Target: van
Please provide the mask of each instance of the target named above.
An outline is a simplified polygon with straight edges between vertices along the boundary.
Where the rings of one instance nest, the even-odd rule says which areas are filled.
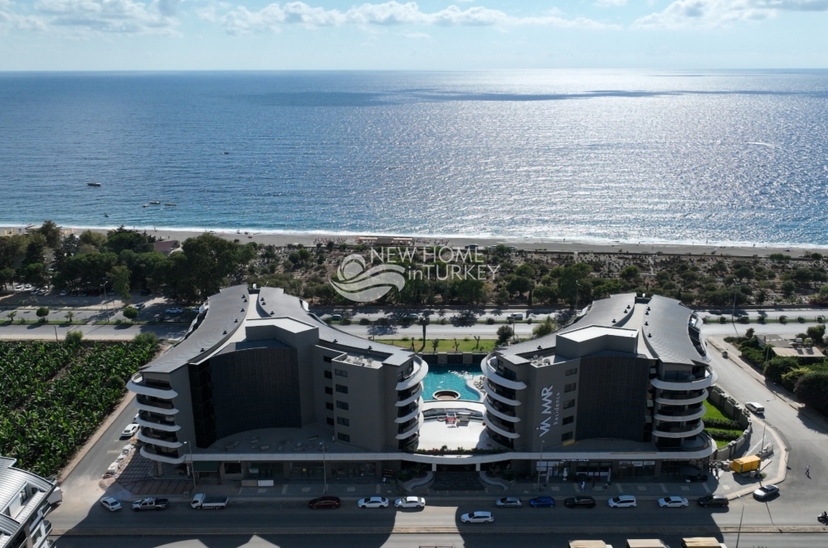
[[[764,407],[762,404],[755,402],[747,402],[745,405],[746,408],[755,414],[760,415],[764,415],[765,411]]]
[[[523,318],[523,314],[521,313],[512,313],[510,316],[511,319],[516,320],[522,320]]]

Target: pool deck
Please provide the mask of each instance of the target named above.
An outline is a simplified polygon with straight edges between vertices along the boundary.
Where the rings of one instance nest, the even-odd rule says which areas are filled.
[[[444,421],[431,419],[424,422],[420,430],[420,437],[417,448],[423,450],[440,449],[445,446],[448,450],[465,449],[493,449],[497,447],[489,438],[483,423],[480,419],[472,420],[465,424],[452,426]],[[457,400],[453,401],[430,401],[423,404],[424,411],[430,409],[454,409],[459,410],[466,409],[481,413],[485,410],[484,406],[478,402]]]

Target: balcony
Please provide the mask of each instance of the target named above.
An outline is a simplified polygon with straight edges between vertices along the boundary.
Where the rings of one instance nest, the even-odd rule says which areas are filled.
[[[173,403],[168,401],[154,399],[144,396],[139,395],[136,399],[136,405],[139,410],[164,415],[174,415],[180,411],[175,408]]]
[[[663,407],[659,408],[654,417],[655,420],[670,422],[684,422],[699,419],[705,415],[706,411],[705,407],[703,406],[694,407],[689,409],[675,410],[671,409],[668,405]]]
[[[153,386],[151,383],[144,380],[141,372],[134,374],[127,384],[127,388],[134,393],[157,398],[170,400],[178,396],[177,392],[176,392],[170,388],[164,388],[163,385]]]
[[[421,405],[423,404],[422,399],[418,399],[416,402],[398,410],[398,416],[394,422],[398,424],[404,423],[416,417],[420,412]]]
[[[653,429],[652,434],[654,436],[668,438],[686,438],[695,436],[704,430],[704,424],[700,421],[695,422],[697,423],[686,426],[670,427],[664,424],[660,424]]]
[[[699,376],[688,373],[684,374],[680,373],[672,373],[663,377],[651,379],[651,384],[655,387],[659,389],[679,391],[687,391],[707,388],[713,385],[717,379],[717,375],[714,371],[707,369],[702,376]]]
[[[516,393],[511,390],[504,389],[493,383],[486,381],[484,385],[485,393],[490,396],[495,400],[507,405],[516,406],[521,405],[520,401],[516,399]]]
[[[156,420],[146,417],[147,413],[142,413],[139,417],[136,422],[140,426],[168,432],[177,432],[181,427],[177,425],[174,421]]]
[[[164,447],[170,449],[179,449],[183,444],[177,441],[176,436],[162,436],[150,433],[142,428],[138,433],[137,438],[144,443],[158,447]]]
[[[398,429],[398,434],[394,437],[398,440],[403,440],[413,435],[418,433],[424,421],[422,415],[419,415],[417,419],[411,422],[411,424],[406,427]]]
[[[513,423],[520,422],[520,418],[516,417],[514,411],[510,411],[507,406],[495,401],[493,404],[488,397],[484,399],[484,407],[486,408],[487,412],[504,421]]]
[[[708,390],[701,390],[688,393],[682,393],[670,392],[662,393],[655,398],[656,403],[672,405],[689,405],[705,401],[708,397]]]
[[[423,388],[421,384],[417,384],[416,387],[398,395],[399,400],[395,404],[396,407],[404,407],[409,404],[417,400],[421,396],[423,392]]]
[[[184,455],[179,456],[177,450],[160,450],[153,446],[149,445],[144,445],[140,450],[140,454],[147,459],[172,464],[181,464],[184,460]]]
[[[396,388],[397,391],[402,391],[410,389],[421,382],[425,377],[428,372],[428,366],[424,361],[419,358],[415,358],[413,369],[410,376],[402,379],[397,383]]]
[[[499,435],[507,439],[512,440],[517,439],[521,436],[515,432],[511,432],[498,425],[486,415],[484,415],[484,419],[486,428]]]
[[[504,376],[508,370],[498,370],[498,368],[491,365],[495,354],[489,354],[481,363],[481,370],[484,376],[490,381],[496,384],[512,390],[521,390],[526,388],[526,384],[520,381],[508,379]]]

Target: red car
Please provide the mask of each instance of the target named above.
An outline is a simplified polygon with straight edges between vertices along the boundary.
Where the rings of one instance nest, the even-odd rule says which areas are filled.
[[[341,502],[339,497],[333,496],[325,496],[317,498],[315,498],[308,503],[310,509],[336,509],[341,506]]]

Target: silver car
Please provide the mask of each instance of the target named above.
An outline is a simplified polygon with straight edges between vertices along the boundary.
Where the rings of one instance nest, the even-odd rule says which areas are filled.
[[[358,501],[358,508],[378,508],[383,507],[383,508],[388,506],[388,499],[384,497],[374,496],[370,497],[363,498]]]
[[[424,497],[410,496],[405,497],[396,499],[395,504],[395,508],[424,508],[426,504]]]

